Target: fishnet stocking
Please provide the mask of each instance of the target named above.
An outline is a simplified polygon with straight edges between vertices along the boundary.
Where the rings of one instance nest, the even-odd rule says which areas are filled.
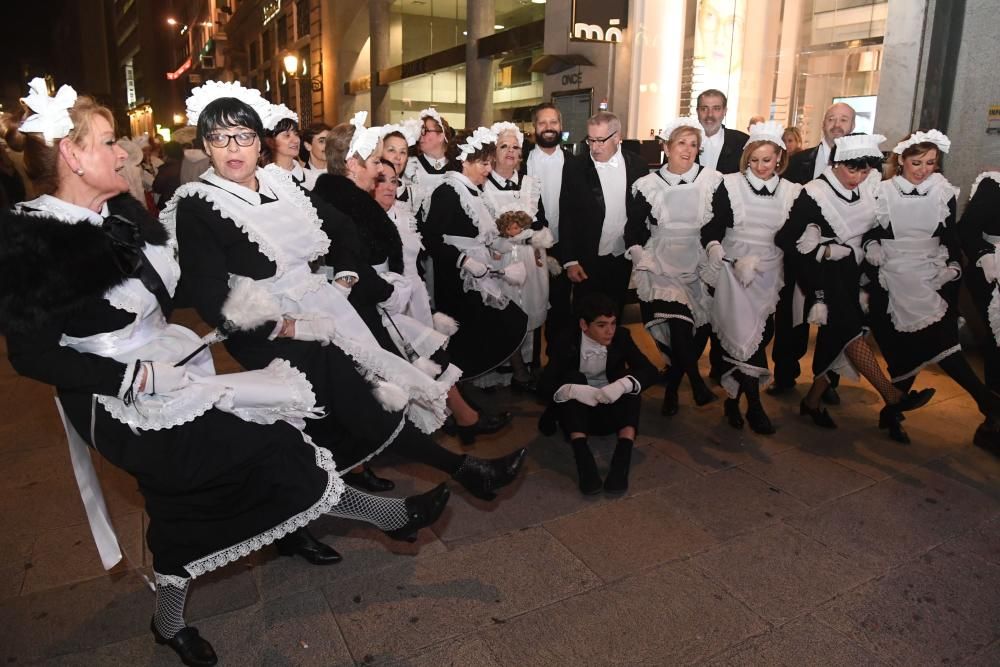
[[[161,636],[167,639],[172,638],[187,625],[183,616],[186,603],[186,597],[191,579],[177,576],[159,574],[154,572],[156,588],[156,603],[153,621],[155,627]]]
[[[346,485],[337,505],[329,511],[330,515],[353,520],[363,521],[373,525],[384,531],[395,530],[402,527],[407,523],[408,515],[404,498],[388,498],[376,496],[360,491]]]
[[[845,354],[861,375],[865,377],[876,389],[887,404],[895,404],[901,400],[902,394],[892,383],[880,366],[874,353],[863,338],[859,336],[845,347]]]

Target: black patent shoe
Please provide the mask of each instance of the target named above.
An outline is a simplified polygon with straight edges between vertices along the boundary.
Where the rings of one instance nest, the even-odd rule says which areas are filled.
[[[826,404],[836,406],[841,404],[841,399],[836,387],[829,385],[824,391],[821,396],[821,401]]]
[[[760,403],[752,404],[748,405],[746,413],[746,420],[752,431],[761,435],[768,435],[773,434],[777,431]]]
[[[919,391],[912,390],[907,393],[900,402],[893,406],[900,412],[910,411],[922,407],[928,403],[937,391],[933,388],[926,388]]]
[[[493,500],[496,496],[496,491],[514,481],[523,465],[527,451],[525,447],[503,457],[495,459],[481,459],[467,455],[460,466],[453,475],[453,479],[462,485],[474,496],[483,500]]]
[[[904,444],[910,444],[910,438],[902,426],[903,416],[894,406],[887,405],[879,412],[879,421],[878,425],[880,429],[887,429],[890,438],[895,441]]]
[[[724,402],[724,414],[729,425],[736,429],[741,430],[744,425],[744,420],[740,412],[739,403],[738,399],[727,398]]]
[[[286,556],[298,555],[314,565],[327,565],[337,563],[342,560],[342,556],[331,547],[321,542],[311,535],[306,528],[301,528],[280,539],[275,543],[280,554]]]
[[[444,482],[433,489],[423,494],[408,497],[404,500],[407,511],[407,522],[403,527],[385,533],[392,539],[401,541],[416,542],[419,529],[432,525],[441,515],[450,497],[450,491]]]
[[[708,387],[704,382],[702,382],[692,387],[693,398],[696,405],[700,407],[718,400],[718,396],[713,392]]]
[[[809,407],[804,400],[800,402],[800,415],[805,416],[809,416],[816,425],[824,428],[833,429],[837,428],[836,424],[825,408],[819,407],[814,409]]]
[[[465,426],[460,425],[456,425],[455,429],[455,433],[459,438],[462,444],[468,446],[474,444],[478,435],[487,435],[495,433],[507,426],[511,422],[513,417],[512,413],[504,411],[495,415],[486,415],[480,411],[478,420],[473,424]]]
[[[537,394],[537,385],[534,379],[530,378],[524,381],[518,380],[515,378],[511,378],[511,382],[510,387],[513,392],[519,394]]]
[[[668,416],[673,416],[677,414],[679,410],[679,404],[678,395],[676,389],[671,389],[667,388],[665,392],[661,408],[661,415]]]
[[[367,464],[364,464],[361,473],[348,472],[341,476],[345,483],[355,488],[377,493],[390,491],[395,488],[394,482],[385,478],[378,477]]]
[[[166,645],[175,651],[185,665],[196,667],[209,667],[217,664],[217,657],[211,644],[206,640],[200,637],[198,630],[188,625],[182,629],[173,637],[168,639],[162,636],[156,628],[155,623],[151,620],[150,627],[156,643],[162,645]]]

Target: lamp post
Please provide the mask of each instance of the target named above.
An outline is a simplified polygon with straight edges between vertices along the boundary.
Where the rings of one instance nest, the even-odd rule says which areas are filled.
[[[306,72],[307,64],[302,64],[302,72],[299,71],[299,58],[294,54],[288,53],[283,58],[283,65],[288,78],[298,81],[309,81],[312,92],[319,92],[323,90],[322,80],[320,76],[309,77]]]

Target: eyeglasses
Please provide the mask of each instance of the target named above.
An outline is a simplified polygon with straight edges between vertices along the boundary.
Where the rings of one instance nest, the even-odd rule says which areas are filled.
[[[231,140],[235,140],[237,145],[241,147],[248,147],[252,145],[258,136],[256,132],[240,132],[235,134],[213,133],[208,134],[205,138],[212,147],[219,148],[225,148],[229,146]]]
[[[585,142],[589,145],[602,145],[612,138],[616,135],[618,131],[615,131],[605,137],[601,138],[596,138],[586,137]]]
[[[443,133],[443,130],[437,129],[432,129],[425,127],[421,127],[421,135],[432,134],[439,134]]]

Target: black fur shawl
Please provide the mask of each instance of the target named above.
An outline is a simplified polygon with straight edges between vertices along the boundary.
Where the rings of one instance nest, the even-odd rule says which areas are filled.
[[[387,260],[391,271],[402,274],[403,270],[402,242],[395,225],[378,203],[346,177],[332,174],[324,174],[319,177],[313,189],[313,194],[321,198],[349,216],[355,223],[362,246],[365,260],[371,264],[378,264]]]
[[[122,263],[114,243],[102,228],[92,224],[68,224],[47,216],[0,210],[0,333],[29,333],[50,321],[68,314],[87,300],[102,296],[107,290],[123,282],[128,276],[120,267]],[[137,223],[141,240],[153,245],[165,244],[169,236],[161,223],[150,215],[142,204],[126,193],[107,202],[110,211]]]

